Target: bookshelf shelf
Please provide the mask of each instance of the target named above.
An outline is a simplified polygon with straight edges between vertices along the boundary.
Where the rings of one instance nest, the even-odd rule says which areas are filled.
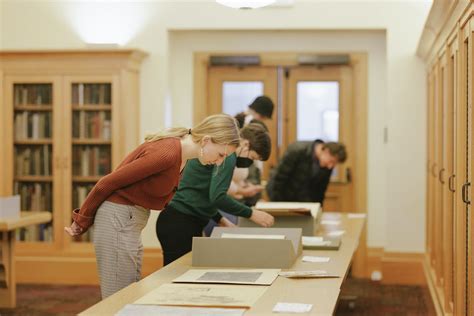
[[[16,105],[14,108],[15,111],[51,111],[53,110],[53,106],[51,105],[32,105],[28,104],[26,105]]]
[[[14,180],[20,182],[51,182],[53,181],[53,177],[51,176],[35,176],[31,175],[29,176],[15,176]]]
[[[53,142],[53,140],[48,138],[49,139],[19,139],[14,141],[14,144],[17,145],[35,145],[52,144]]]
[[[84,257],[94,258],[91,232],[74,239],[64,233],[64,226],[70,225],[72,218],[72,210],[80,206],[97,181],[110,172],[139,143],[139,112],[136,106],[139,102],[139,74],[141,60],[147,55],[139,50],[113,50],[100,52],[80,50],[0,53],[0,88],[2,92],[0,100],[0,138],[2,142],[0,160],[0,196],[19,194],[23,211],[52,211],[52,222],[40,225],[33,225],[17,231],[18,251],[16,255],[17,264],[17,275],[21,275],[21,282],[50,283],[52,274],[57,283],[96,283],[97,278],[93,260],[84,260]],[[81,271],[80,281],[74,273],[70,270]],[[66,252],[68,264],[63,264]]]
[[[72,142],[72,144],[77,145],[110,145],[113,143],[109,140],[97,139],[73,139]]]
[[[95,183],[101,179],[103,177],[101,176],[73,176],[73,182],[82,183]]]
[[[92,105],[86,104],[88,105],[74,105],[72,106],[72,110],[77,111],[110,111],[112,110],[112,106],[110,105]]]

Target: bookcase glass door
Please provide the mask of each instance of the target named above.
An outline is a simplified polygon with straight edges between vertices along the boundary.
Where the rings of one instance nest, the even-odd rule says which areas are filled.
[[[111,137],[112,111],[112,84],[109,82],[71,82],[71,102],[72,114],[71,121],[72,150],[71,154],[72,164],[72,209],[79,208],[83,203],[89,193],[99,179],[110,172],[112,164]],[[92,241],[93,229],[89,229],[85,234],[72,238],[76,242],[88,242]]]
[[[53,83],[13,83],[13,120],[14,124],[13,137],[14,170],[13,175],[13,193],[20,195],[21,211],[46,211],[53,212],[53,167],[52,163],[53,157]],[[49,223],[30,226],[16,230],[16,240],[30,242],[53,242],[53,221]]]

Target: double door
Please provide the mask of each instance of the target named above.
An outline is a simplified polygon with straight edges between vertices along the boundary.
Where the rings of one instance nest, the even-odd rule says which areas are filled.
[[[207,114],[223,112],[232,115],[247,110],[248,105],[259,95],[267,95],[274,101],[275,107],[271,120],[265,120],[272,138],[272,153],[270,159],[264,164],[263,173],[263,178],[267,180],[271,169],[277,166],[278,160],[284,153],[288,145],[296,141],[313,141],[318,138],[327,141],[337,141],[345,144],[348,152],[348,160],[334,170],[324,203],[324,210],[331,211],[354,211],[354,195],[352,183],[354,143],[352,138],[354,134],[352,90],[352,67],[348,65],[340,66],[313,67],[307,66],[252,66],[242,67],[220,66],[209,66],[208,71],[208,81],[207,92],[209,105]]]

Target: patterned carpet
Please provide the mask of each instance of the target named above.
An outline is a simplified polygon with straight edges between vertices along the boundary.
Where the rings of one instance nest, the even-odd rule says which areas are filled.
[[[354,279],[348,278],[344,284],[341,294],[341,299],[335,314],[340,316],[353,315],[376,315],[393,316],[435,315],[435,311],[427,288],[415,286],[389,286],[368,280]],[[97,286],[70,286],[48,285],[17,285],[17,309],[0,309],[0,316],[15,315],[36,315],[40,316],[47,315],[74,315],[84,310],[100,300],[100,292]]]

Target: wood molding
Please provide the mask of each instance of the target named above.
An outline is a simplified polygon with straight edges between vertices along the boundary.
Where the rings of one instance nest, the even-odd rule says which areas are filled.
[[[381,282],[385,284],[417,285],[426,285],[426,280],[423,267],[423,261],[426,254],[418,253],[405,253],[385,252],[383,248],[368,248],[367,264],[367,268],[369,276],[375,271],[379,271],[382,277]]]
[[[471,5],[470,0],[457,0],[453,1],[435,0],[433,4],[424,27],[417,49],[417,55],[428,62],[434,59],[439,51],[445,44],[446,37],[447,39],[451,31],[456,28],[458,20]]]
[[[42,284],[46,283],[51,284],[97,285],[99,284],[98,276],[95,257],[93,252],[86,255],[61,257],[57,256],[46,256],[42,257],[36,256],[18,256],[15,258],[16,262],[16,273],[17,283]],[[162,250],[158,248],[145,248],[144,253],[142,271],[142,278],[154,272],[162,267]]]
[[[426,254],[422,261],[423,267],[423,269],[425,276],[426,281],[436,312],[437,315],[446,315],[442,312],[443,310],[443,306],[442,302],[444,302],[444,298],[443,298],[439,296],[440,292],[436,290],[436,278],[435,273],[430,267],[430,261],[429,256],[430,255]]]

